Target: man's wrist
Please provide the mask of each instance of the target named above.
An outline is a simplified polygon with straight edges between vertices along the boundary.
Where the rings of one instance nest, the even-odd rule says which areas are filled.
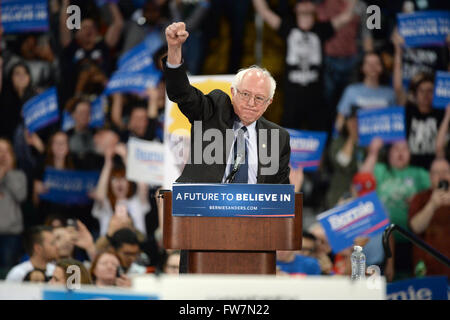
[[[183,64],[181,63],[177,64],[169,63],[169,61],[167,61],[166,64],[168,68],[175,69],[181,66]]]
[[[178,47],[169,47],[168,50],[167,60],[167,64],[170,68],[170,65],[175,66],[180,66],[182,63],[182,50],[181,46],[176,46]]]

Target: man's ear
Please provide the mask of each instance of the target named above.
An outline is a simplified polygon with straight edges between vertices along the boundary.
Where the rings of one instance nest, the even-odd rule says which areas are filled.
[[[265,112],[269,106],[270,106],[273,101],[273,98],[272,98],[267,102],[264,112]]]
[[[234,88],[233,87],[229,88],[231,89],[231,96],[233,99],[236,93]]]
[[[38,255],[42,252],[42,245],[41,245],[37,243],[36,242],[33,246],[33,255],[35,254],[39,254]]]

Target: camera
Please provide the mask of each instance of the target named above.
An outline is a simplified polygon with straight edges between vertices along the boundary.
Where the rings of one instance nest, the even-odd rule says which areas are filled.
[[[440,180],[438,186],[438,188],[443,190],[448,191],[449,187],[449,182],[446,180]]]

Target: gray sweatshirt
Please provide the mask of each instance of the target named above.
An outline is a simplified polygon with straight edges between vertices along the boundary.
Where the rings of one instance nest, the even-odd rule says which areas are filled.
[[[0,234],[20,234],[23,230],[23,221],[20,203],[26,199],[27,193],[27,182],[25,174],[21,171],[17,170],[12,170],[7,172],[5,176],[0,179]]]

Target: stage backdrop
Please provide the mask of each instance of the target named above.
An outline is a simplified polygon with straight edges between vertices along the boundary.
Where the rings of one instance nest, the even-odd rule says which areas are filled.
[[[190,149],[190,132],[191,126],[188,120],[180,111],[177,104],[169,100],[166,95],[165,121],[164,138],[164,157],[165,161],[164,180],[164,189],[171,189],[173,182],[180,176],[186,162],[189,157]],[[190,83],[205,94],[207,94],[215,89],[219,89],[227,93],[231,98],[231,83],[233,79],[233,75],[212,75],[208,76],[189,76]]]

